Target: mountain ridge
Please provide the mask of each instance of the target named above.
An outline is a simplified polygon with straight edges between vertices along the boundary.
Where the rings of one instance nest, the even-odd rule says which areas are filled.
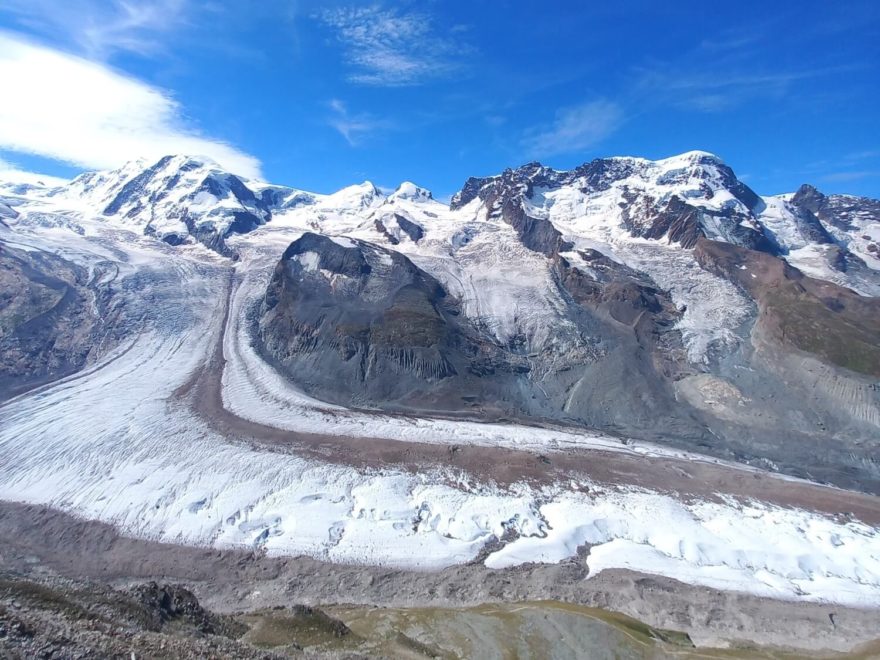
[[[491,176],[468,178],[451,199],[447,210],[456,212],[475,199],[497,195],[501,188],[509,199],[516,188],[527,205],[535,190],[575,187],[585,192],[602,193],[621,187],[629,231],[646,238],[671,240],[691,249],[699,236],[717,238],[779,255],[805,247],[780,238],[771,226],[775,219],[765,211],[785,215],[786,225],[801,223],[812,232],[809,243],[829,245],[822,265],[817,254],[803,255],[799,265],[841,272],[850,267],[863,270],[864,260],[880,266],[880,232],[864,230],[866,214],[877,216],[879,201],[848,195],[825,195],[806,183],[794,193],[761,197],[738,179],[732,169],[719,157],[706,151],[693,151],[657,160],[626,156],[594,159],[571,170],[556,170],[535,161]],[[42,190],[44,197],[67,198],[75,209],[84,205],[173,244],[197,241],[227,256],[234,256],[225,241],[234,234],[246,233],[271,220],[274,215],[321,203],[335,211],[354,212],[404,201],[437,203],[430,191],[405,180],[388,195],[368,181],[326,195],[249,179],[226,172],[208,159],[185,156],[167,156],[152,164],[141,158],[113,171],[84,173],[61,188],[49,186]],[[517,220],[526,239],[546,255],[561,246],[541,217]],[[27,195],[42,189],[33,183],[24,188],[7,183],[6,190]],[[841,277],[837,283],[853,285]],[[827,223],[838,233],[827,231]]]

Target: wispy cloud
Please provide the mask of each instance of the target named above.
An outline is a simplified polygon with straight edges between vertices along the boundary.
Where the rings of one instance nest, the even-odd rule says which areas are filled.
[[[750,100],[764,98],[781,98],[788,94],[797,84],[805,80],[820,78],[851,70],[852,66],[822,67],[813,69],[771,72],[741,72],[732,67],[716,66],[709,70],[697,70],[687,67],[668,65],[642,71],[636,86],[637,93],[680,107],[705,112],[716,112],[730,109]]]
[[[776,67],[768,58],[767,43],[780,39],[780,26],[771,22],[754,25],[750,31],[724,31],[704,40],[697,46],[683,52],[682,57],[669,61],[656,61],[635,69],[630,94],[640,103],[660,103],[698,112],[719,112],[729,110],[752,100],[782,100],[800,88],[805,81],[829,77],[857,69],[861,65],[851,62],[811,61],[806,57],[802,66],[795,68]]]
[[[257,159],[222,141],[205,136],[185,122],[180,104],[166,91],[118,73],[103,65],[23,40],[18,36],[0,31],[0,78],[9,97],[0,106],[0,149],[48,157],[79,166],[93,168],[110,168],[137,157],[157,158],[172,153],[208,156],[233,172],[252,177],[260,176],[260,164]]]
[[[326,10],[317,15],[320,20],[335,31],[337,39],[344,47],[346,60],[356,71],[349,76],[350,81],[367,85],[386,86],[404,86],[421,84],[427,80],[445,77],[461,67],[461,55],[470,49],[458,37],[465,31],[455,25],[448,35],[439,34],[430,15],[422,12],[410,12],[373,5],[369,7],[345,7]]]
[[[847,171],[830,173],[820,177],[821,181],[832,183],[848,182],[862,180],[868,178],[880,177],[880,170],[862,170],[860,171]]]
[[[602,99],[588,102],[558,111],[555,120],[549,124],[528,130],[523,141],[523,146],[530,155],[544,156],[582,151],[593,147],[612,134],[621,126],[624,120],[624,113],[617,103]]]
[[[72,0],[61,2],[53,0],[4,0],[0,13],[9,17],[18,25],[82,54],[90,59],[105,60],[120,52],[130,52],[142,55],[152,55],[163,51],[163,39],[185,21],[189,4],[187,0]]]
[[[386,120],[378,118],[366,113],[350,113],[344,102],[338,99],[332,99],[328,104],[331,114],[328,120],[328,124],[340,133],[351,146],[356,146],[367,136],[379,130],[390,128],[390,123]]]
[[[844,160],[850,162],[857,162],[874,159],[880,159],[880,149],[870,149],[846,154],[845,153]]]

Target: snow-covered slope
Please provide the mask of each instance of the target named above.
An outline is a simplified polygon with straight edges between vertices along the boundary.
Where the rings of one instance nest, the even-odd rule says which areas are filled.
[[[420,249],[408,248],[407,253],[447,256],[485,231],[507,225],[500,207],[512,198],[530,218],[549,221],[574,246],[596,243],[611,257],[615,247],[641,239],[688,250],[700,236],[779,254],[808,271],[872,295],[876,294],[874,276],[861,274],[860,267],[880,268],[879,202],[838,195],[827,197],[807,185],[799,193],[761,198],[736,178],[732,170],[715,155],[695,151],[656,161],[630,157],[599,159],[569,171],[559,171],[534,163],[490,177],[468,179],[449,207],[434,200],[430,192],[408,181],[387,196],[369,181],[327,195],[249,180],[224,171],[204,158],[170,155],[153,164],[139,159],[113,171],[85,173],[63,186],[53,179],[48,186],[34,181],[0,181],[0,193],[21,200],[41,201],[56,211],[91,217],[99,216],[172,244],[247,233],[271,221],[273,228],[290,228],[344,234],[395,245],[427,239]],[[857,275],[847,275],[855,264]],[[821,254],[820,263],[810,258]]]
[[[42,203],[45,209],[84,218],[103,217],[109,222],[158,238],[172,245],[197,241],[222,253],[225,249],[224,239],[231,234],[247,232],[271,219],[273,210],[311,203],[313,197],[301,191],[247,180],[222,170],[214,163],[205,159],[182,156],[167,156],[154,163],[141,160],[133,161],[116,170],[82,174],[65,185],[49,189],[36,187],[17,193]]]
[[[547,379],[567,366],[587,364],[624,349],[608,339],[621,314],[606,310],[620,285],[655,288],[678,310],[677,317],[655,322],[673,325],[654,354],[667,362],[659,369],[676,382],[748,350],[748,327],[758,312],[754,300],[735,283],[698,265],[692,249],[701,238],[724,242],[780,257],[807,274],[870,296],[880,293],[880,262],[876,258],[877,204],[867,200],[824,195],[807,186],[794,195],[761,198],[736,178],[731,168],[714,155],[697,151],[657,161],[628,157],[598,159],[567,172],[533,163],[489,177],[468,179],[449,206],[435,201],[429,191],[407,181],[387,195],[369,181],[326,195],[242,179],[203,159],[171,155],[151,164],[137,160],[115,171],[84,174],[63,187],[3,187],[4,222],[79,227],[88,218],[174,244],[201,243],[221,254],[243,258],[243,265],[270,270],[290,243],[306,232],[357,239],[404,254],[459,302],[463,316],[489,340],[516,356],[528,368],[530,381],[541,383],[541,397],[576,396],[565,404],[568,410],[577,410],[579,397],[647,396],[663,407],[655,394],[612,393],[592,377],[558,384],[560,392],[549,391]],[[584,298],[603,309],[589,311],[592,320],[583,318]],[[631,305],[649,304],[626,294]],[[610,284],[607,268],[617,273]]]
[[[770,491],[789,493],[805,484],[718,458],[876,492],[880,406],[871,379],[841,370],[803,352],[771,359],[763,350],[765,336],[753,336],[759,301],[740,283],[700,267],[693,247],[710,238],[761,253],[786,276],[780,257],[798,266],[800,250],[838,248],[848,269],[814,272],[869,293],[878,281],[868,238],[876,221],[869,204],[820,204],[812,216],[797,215],[792,198],[757,198],[716,156],[695,152],[656,162],[633,158],[603,159],[565,173],[535,164],[468,182],[448,207],[411,182],[387,195],[368,181],[327,196],[235,177],[200,159],[171,157],[77,178],[65,186],[0,185],[0,243],[21,252],[53,254],[75,265],[94,301],[96,340],[82,370],[2,403],[0,418],[0,497],[52,506],[115,525],[128,534],[169,542],[262,550],[339,561],[434,568],[481,559],[492,568],[576,558],[579,546],[590,544],[589,574],[616,567],[672,576],[685,582],[776,597],[876,606],[880,603],[877,524],[820,506],[839,497],[871,514],[863,496],[823,487],[812,502],[760,501]],[[302,299],[319,286],[328,307],[345,300],[384,292],[390,278],[383,267],[405,255],[407,284],[426,274],[440,284],[469,334],[519,367],[506,374],[521,387],[505,401],[465,401],[460,412],[517,400],[560,403],[559,414],[586,420],[579,428],[468,419],[434,418],[417,409],[401,415],[319,401],[263,358],[253,332],[272,282],[300,286],[281,257],[308,232],[322,235],[309,250],[290,250],[298,264]],[[429,466],[346,464],[383,442],[440,446],[444,462]],[[504,451],[485,460],[489,474],[515,452],[531,452],[529,465],[548,466],[541,479],[516,476],[501,486],[469,463],[472,448]],[[289,445],[290,433],[327,438],[320,451],[344,448],[332,461]],[[669,460],[673,477],[660,486],[640,486],[639,466]],[[705,466],[731,471],[731,479],[696,495],[689,489]],[[628,471],[591,474],[598,455],[630,459]],[[349,330],[341,326],[324,332],[324,343],[336,351]],[[488,363],[474,380],[490,385],[503,364]],[[351,269],[358,252],[369,253],[369,272]],[[370,331],[394,328],[378,315]],[[584,459],[577,470],[565,470],[573,456]],[[331,250],[343,264],[324,267]],[[656,442],[626,435],[631,427]]]
[[[764,197],[765,207],[760,214],[760,221],[774,237],[787,261],[809,275],[834,282],[871,296],[880,296],[880,285],[877,274],[880,270],[880,201],[846,195],[824,195],[810,185],[804,185],[796,193]]]

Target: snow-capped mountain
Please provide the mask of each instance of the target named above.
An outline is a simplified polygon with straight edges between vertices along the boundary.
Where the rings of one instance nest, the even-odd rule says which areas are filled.
[[[84,215],[100,215],[172,244],[197,241],[223,252],[230,235],[247,233],[277,217],[281,222],[323,231],[364,233],[364,238],[398,241],[422,230],[408,209],[426,206],[441,225],[447,217],[460,229],[466,229],[466,218],[457,212],[474,202],[487,213],[487,221],[520,212],[530,226],[518,228],[520,239],[546,256],[564,245],[555,243],[562,234],[614,241],[622,234],[692,248],[700,236],[782,256],[808,273],[875,296],[879,291],[871,272],[880,267],[878,202],[842,195],[825,196],[807,185],[794,194],[760,197],[736,178],[734,172],[716,156],[703,152],[691,152],[659,161],[622,157],[595,160],[570,171],[557,171],[534,162],[496,176],[468,179],[449,207],[435,202],[430,192],[408,181],[387,196],[369,181],[325,195],[245,179],[221,170],[215,163],[199,158],[170,155],[153,164],[136,160],[114,171],[85,173],[61,188],[8,183],[1,188],[15,198],[52,198],[55,208]],[[454,240],[467,240],[467,229]],[[480,212],[472,205],[472,221]]]
[[[62,188],[52,191],[52,196],[63,209],[66,204],[84,215],[97,214],[174,245],[196,240],[221,253],[227,254],[224,239],[233,234],[248,232],[270,220],[274,211],[314,202],[310,195],[293,189],[251,182],[222,170],[212,161],[183,156],[167,156],[152,164],[139,159],[110,172],[92,172],[81,175]]]
[[[861,605],[880,603],[876,493],[880,493],[880,388],[880,306],[877,255],[877,202],[802,189],[790,195],[759,197],[712,154],[693,152],[662,160],[603,158],[566,172],[534,164],[467,181],[449,206],[409,181],[390,193],[367,181],[327,195],[237,177],[202,159],[176,156],[58,182],[0,183],[0,497],[49,506],[116,526],[126,534],[157,541],[424,569],[481,560],[494,569],[529,562],[587,562],[589,576],[611,567],[649,572],[704,586],[789,598]],[[853,493],[790,479],[791,475],[863,492]]]
[[[368,181],[326,195],[249,180],[225,172],[204,159],[170,155],[152,164],[137,161],[113,171],[83,174],[64,186],[1,187],[5,221],[15,232],[32,226],[72,229],[82,234],[119,228],[185,251],[199,243],[225,256],[241,258],[237,271],[259,273],[254,340],[283,374],[317,397],[345,405],[469,414],[491,418],[529,417],[624,432],[633,436],[712,445],[722,438],[729,451],[748,457],[754,439],[769,434],[806,456],[817,452],[828,429],[854,439],[876,437],[880,407],[866,380],[880,375],[876,295],[880,294],[878,202],[801,188],[796,194],[760,197],[715,155],[697,151],[657,161],[626,157],[598,159],[566,172],[531,163],[491,177],[469,178],[447,206],[410,181],[387,194]]]

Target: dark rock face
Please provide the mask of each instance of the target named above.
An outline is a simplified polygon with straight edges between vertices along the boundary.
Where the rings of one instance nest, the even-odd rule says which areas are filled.
[[[87,273],[75,265],[49,253],[20,251],[0,242],[0,400],[24,390],[74,372],[84,365],[92,347],[92,341],[97,330],[97,318],[88,312],[93,299],[86,287]]]
[[[481,198],[492,214],[501,218],[515,229],[523,245],[529,249],[550,257],[570,248],[570,245],[563,240],[562,235],[547,219],[530,217],[523,208],[523,198],[531,196],[534,186],[557,181],[554,171],[545,168],[538,163],[531,163],[516,170],[507,169],[500,176],[486,179],[468,179],[463,189],[453,197],[450,207],[454,209],[462,207],[477,197]]]
[[[458,323],[459,308],[447,296],[442,286],[402,255],[366,243],[351,241],[337,242],[326,236],[308,233],[289,246],[278,265],[263,301],[259,325],[260,337],[267,353],[285,370],[298,375],[320,392],[336,391],[342,381],[369,398],[403,398],[412,388],[442,381],[458,373],[455,363],[462,363],[468,343]]]
[[[596,250],[581,250],[577,253],[589,265],[593,275],[588,275],[560,256],[558,260],[568,290],[578,304],[587,304],[594,307],[606,305],[609,315],[617,322],[632,326],[644,315],[655,316],[654,322],[663,327],[671,326],[681,315],[667,292],[658,288],[645,274],[614,261]]]
[[[830,244],[835,242],[822,223],[813,212],[802,206],[795,205],[796,211],[796,225],[799,233],[804,241],[822,244]]]
[[[645,381],[653,381],[661,390],[665,379],[674,380],[690,372],[682,346],[680,333],[673,328],[683,313],[677,309],[668,292],[662,290],[646,275],[614,261],[594,250],[582,250],[577,253],[589,266],[589,274],[574,266],[561,256],[555,260],[561,285],[571,296],[574,302],[590,314],[598,316],[615,326],[622,326],[631,331],[637,349],[634,362],[642,370]],[[623,334],[626,338],[630,334],[624,330]]]
[[[491,177],[487,178],[469,177],[465,182],[461,190],[453,195],[450,204],[451,210],[457,210],[465,206],[478,197],[481,189],[493,179]]]
[[[193,594],[181,585],[149,583],[122,590],[92,581],[51,578],[24,577],[6,570],[0,576],[0,655],[4,658],[204,658],[234,658],[265,659],[285,657],[255,647],[241,640],[249,627],[233,616],[212,613],[201,607]]]
[[[824,221],[829,222],[842,229],[847,229],[851,228],[846,218],[837,216],[831,212],[829,198],[820,192],[814,187],[808,184],[803,184],[794,195],[790,201],[792,205],[815,216],[823,216]]]
[[[854,220],[859,219],[880,220],[880,200],[848,195],[825,195],[809,184],[803,184],[789,202],[803,211],[811,213],[824,223],[829,224],[841,230],[854,230]]]
[[[880,222],[880,201],[871,199],[846,195],[825,195],[812,186],[806,184],[801,186],[789,201],[789,208],[794,212],[797,229],[804,241],[827,246],[825,254],[830,267],[840,272],[850,274],[850,279],[857,287],[861,282],[869,291],[872,283],[876,282],[877,274],[865,261],[864,256],[880,256],[880,244],[871,240],[871,236],[867,234],[859,236],[858,227],[860,223]],[[853,241],[868,254],[860,253],[860,249],[854,247]],[[830,232],[836,232],[836,237]]]
[[[400,242],[398,238],[389,232],[387,228],[382,220],[378,219],[374,221],[374,225],[375,229],[379,232],[393,245],[398,245]]]
[[[401,230],[405,232],[413,242],[417,242],[424,237],[424,231],[422,227],[399,214],[395,214],[396,221]]]
[[[7,204],[0,202],[0,222],[2,222],[4,218],[9,219],[14,219],[18,217],[18,212]]]
[[[722,232],[726,240],[738,245],[769,253],[776,253],[777,249],[774,243],[763,232],[748,226],[753,218],[731,209],[725,209],[721,211],[712,211],[689,204],[674,194],[664,206],[658,206],[655,200],[650,197],[642,195],[629,195],[625,197],[628,203],[623,209],[624,222],[632,235],[652,239],[661,239],[665,237],[685,248],[691,248],[695,246],[698,239],[706,236],[705,226],[709,222],[718,231]]]
[[[668,237],[670,241],[679,243],[686,248],[694,247],[698,239],[705,236],[701,221],[701,211],[697,208],[687,204],[674,195],[665,208],[658,211],[654,205],[655,199],[636,195],[628,195],[624,197],[628,203],[623,209],[624,224],[633,236],[652,239]]]
[[[131,595],[144,610],[143,625],[147,630],[160,631],[169,623],[191,627],[203,634],[220,635],[231,638],[237,638],[244,634],[248,628],[242,624],[222,616],[218,616],[204,609],[194,594],[181,585],[164,584],[160,585],[154,581],[131,588]]]
[[[399,213],[393,213],[374,220],[374,227],[380,233],[393,245],[399,245],[401,238],[401,234],[409,238],[412,242],[417,243],[424,237],[424,231],[422,227]]]
[[[501,212],[503,219],[514,228],[524,246],[534,251],[549,257],[571,248],[571,244],[563,240],[562,235],[553,225],[550,221],[542,218],[535,218],[530,216],[523,210],[522,205],[515,200],[507,199],[502,204]]]

